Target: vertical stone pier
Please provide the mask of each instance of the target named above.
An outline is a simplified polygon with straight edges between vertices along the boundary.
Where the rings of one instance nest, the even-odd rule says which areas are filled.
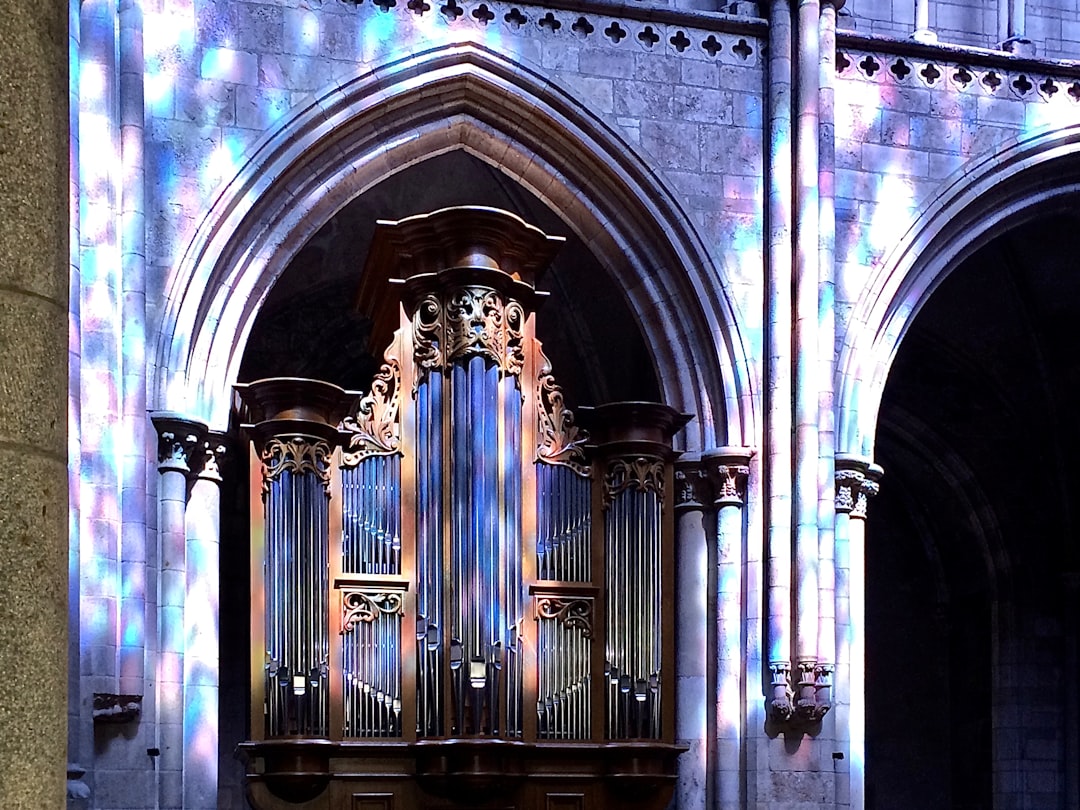
[[[64,807],[65,803],[67,672],[67,454],[66,450],[68,269],[68,45],[67,4],[14,0],[5,4],[0,36],[0,104],[5,112],[0,127],[0,319],[0,670],[0,808],[16,810]]]

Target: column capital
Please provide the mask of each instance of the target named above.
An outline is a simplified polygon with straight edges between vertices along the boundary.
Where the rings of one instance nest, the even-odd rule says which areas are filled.
[[[720,447],[706,453],[703,460],[712,479],[715,493],[715,502],[718,506],[729,505],[742,506],[745,502],[747,481],[749,474],[749,462],[755,451],[751,448],[739,447]]]
[[[158,435],[158,468],[161,472],[172,470],[188,474],[193,467],[197,468],[203,462],[196,451],[205,444],[208,429],[206,424],[174,412],[157,411],[150,414],[151,418]]]
[[[880,480],[885,472],[881,466],[864,457],[838,453],[835,458],[836,512],[841,513],[849,513],[852,518],[866,519],[868,499],[876,496],[880,489]]]
[[[221,469],[228,454],[228,437],[223,434],[215,432],[209,432],[202,445],[202,450],[197,473],[199,479],[213,481],[219,483],[223,480]]]
[[[681,459],[675,463],[674,471],[675,487],[675,510],[693,509],[700,510],[711,502],[712,492],[708,474],[701,459]]]

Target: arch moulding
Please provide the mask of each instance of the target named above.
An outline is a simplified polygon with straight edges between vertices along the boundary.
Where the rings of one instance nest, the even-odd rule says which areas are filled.
[[[724,268],[716,265],[667,186],[618,134],[545,78],[481,46],[466,44],[443,47],[395,61],[333,88],[300,109],[254,147],[243,169],[223,190],[205,216],[169,284],[157,356],[154,408],[190,413],[218,430],[226,427],[244,345],[262,301],[293,256],[314,233],[350,200],[409,165],[460,148],[502,170],[553,208],[623,288],[651,346],[661,386],[669,404],[698,416],[687,430],[687,450],[754,443],[753,400],[747,358],[724,287]]]
[[[1068,196],[1080,193],[1080,124],[1019,136],[1010,143],[972,161],[944,182],[938,195],[922,207],[910,227],[864,287],[853,310],[839,354],[836,383],[839,399],[837,451],[872,458],[878,413],[889,370],[901,342],[915,316],[941,282],[961,262],[1000,233],[1066,203]]]

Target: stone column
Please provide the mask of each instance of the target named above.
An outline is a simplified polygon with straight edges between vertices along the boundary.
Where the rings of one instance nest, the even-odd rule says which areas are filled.
[[[714,504],[717,518],[716,549],[716,688],[715,700],[717,707],[716,740],[716,806],[722,810],[736,810],[742,806],[741,786],[742,710],[742,629],[744,613],[742,580],[745,561],[743,550],[743,514],[751,451],[743,448],[721,448],[707,454],[708,471],[713,482]]]
[[[1036,50],[1033,41],[1026,36],[1026,0],[999,0],[999,30],[1001,38],[1001,48],[1006,51],[1017,55],[1031,57],[1035,56]]]
[[[865,804],[865,522],[868,499],[877,494],[883,469],[865,459],[841,454],[836,455],[836,529],[837,666],[836,687],[838,716],[836,720],[838,744],[846,748],[849,800],[851,810],[862,810]],[[841,792],[837,801],[844,799]]]
[[[67,3],[18,0],[5,4],[0,36],[0,104],[5,112],[0,145],[0,373],[0,547],[0,670],[3,674],[3,697],[0,712],[0,807],[11,810],[63,807],[66,781],[67,631],[67,458],[68,160],[68,50]]]
[[[202,448],[199,470],[192,486],[186,513],[186,581],[184,623],[184,687],[183,804],[184,810],[214,810],[217,806],[218,765],[219,629],[220,487],[221,482],[220,463],[225,452],[224,436],[212,435]]]
[[[679,595],[678,604],[676,651],[676,741],[690,748],[680,759],[676,799],[678,809],[710,807],[708,771],[711,764],[708,748],[710,717],[708,693],[709,628],[709,554],[708,543],[709,527],[714,521],[711,508],[705,506],[711,502],[711,491],[706,472],[698,461],[687,460],[678,462],[675,469],[676,559],[676,591]]]
[[[158,607],[159,627],[158,674],[156,685],[157,747],[160,752],[157,767],[159,807],[182,807],[183,796],[182,783],[184,740],[185,607],[187,588],[187,543],[186,518],[188,483],[196,453],[204,448],[206,425],[173,413],[158,412],[151,415],[159,437],[159,551]]]
[[[938,38],[936,32],[930,29],[929,20],[929,10],[930,0],[915,0],[915,13],[914,28],[911,38],[919,42],[931,44],[936,43]]]

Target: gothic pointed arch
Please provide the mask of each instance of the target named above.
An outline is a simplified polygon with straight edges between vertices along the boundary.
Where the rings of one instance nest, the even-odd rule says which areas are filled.
[[[429,157],[460,148],[500,169],[558,212],[625,292],[637,320],[646,328],[665,399],[698,417],[686,440],[689,450],[724,444],[752,444],[756,429],[747,353],[725,290],[725,271],[696,234],[673,194],[624,139],[550,81],[478,44],[460,44],[415,54],[332,88],[299,110],[255,147],[243,170],[225,187],[208,212],[171,280],[157,352],[156,406],[182,409],[224,427],[247,336],[265,295],[300,247],[349,200],[391,175]]]
[[[961,262],[1005,230],[1031,220],[1080,192],[1080,124],[1019,135],[1012,143],[974,160],[943,182],[939,193],[923,206],[903,236],[863,288],[850,317],[837,364],[838,419],[837,451],[872,456],[880,403],[892,362],[912,321],[937,287]]]

